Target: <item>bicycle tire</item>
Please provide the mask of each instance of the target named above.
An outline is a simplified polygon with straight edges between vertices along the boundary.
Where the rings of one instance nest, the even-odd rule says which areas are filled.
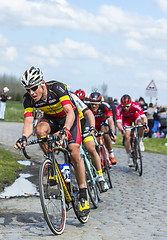
[[[94,179],[92,179],[91,174],[93,177],[93,167],[91,167],[91,164],[89,168],[85,163],[86,174],[86,178],[88,193],[91,201],[95,209],[96,208],[98,207],[98,192],[96,182],[95,184]]]
[[[136,138],[135,142],[136,154],[137,152],[136,157],[136,169],[138,172],[139,176],[142,176],[143,169],[142,162],[142,153],[141,155],[140,145],[138,139]]]
[[[66,207],[64,193],[62,183],[58,172],[56,171],[53,175],[53,166],[50,160],[49,159],[45,159],[42,164],[40,168],[39,177],[39,185],[40,199],[44,217],[50,229],[55,235],[59,235],[62,234],[65,228],[66,220]],[[51,180],[49,180],[49,177],[51,173],[54,179],[51,185]]]
[[[71,163],[70,166],[70,183],[71,187],[70,185],[71,190],[72,204],[74,212],[78,220],[83,224],[87,223],[89,217],[89,213],[87,216],[81,217],[79,211],[79,207],[78,209],[79,203],[78,204],[79,198],[79,190],[75,175],[73,166],[72,165]]]
[[[103,175],[105,179],[105,180],[107,183],[110,189],[111,187],[112,189],[112,183],[110,173],[109,168],[106,157],[105,152],[103,144],[100,149],[100,154],[101,154],[100,158],[103,160],[104,166],[102,166],[103,171]]]

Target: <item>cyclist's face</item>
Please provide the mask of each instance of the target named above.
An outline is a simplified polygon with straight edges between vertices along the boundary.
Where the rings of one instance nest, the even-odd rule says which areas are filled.
[[[128,112],[130,108],[130,106],[122,106],[125,112]]]
[[[42,89],[41,85],[38,85],[36,89],[31,88],[28,92],[35,102],[39,101],[41,98],[43,93],[43,89]]]
[[[97,112],[99,108],[100,104],[91,103],[91,107],[93,112]]]

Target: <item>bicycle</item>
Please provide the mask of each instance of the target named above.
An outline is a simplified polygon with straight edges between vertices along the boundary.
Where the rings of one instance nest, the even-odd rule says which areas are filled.
[[[83,224],[87,222],[89,217],[89,214],[85,216],[80,216],[78,205],[78,201],[79,191],[78,187],[76,183],[76,180],[73,175],[73,166],[70,160],[70,149],[69,149],[66,141],[64,139],[64,147],[56,145],[54,148],[55,141],[59,140],[57,136],[52,135],[48,135],[48,136],[38,139],[27,142],[27,146],[29,145],[41,143],[48,143],[48,154],[41,165],[39,172],[39,187],[40,199],[44,217],[51,231],[56,235],[62,234],[65,228],[66,220],[66,211],[70,210],[73,207],[75,213],[78,220]],[[68,172],[65,176],[60,169],[60,165],[58,162],[58,158],[60,153],[63,155],[64,161],[69,167]],[[29,159],[31,158],[27,153],[25,149],[23,149],[24,156]],[[67,177],[70,176],[70,179]]]
[[[142,160],[142,156],[141,152],[140,147],[138,136],[138,129],[141,127],[146,127],[146,125],[136,125],[132,126],[125,126],[123,127],[124,131],[126,129],[130,129],[131,131],[131,138],[130,142],[131,146],[131,155],[133,159],[133,163],[134,165],[135,171],[138,171],[139,176],[142,176],[143,168]]]
[[[109,167],[110,160],[109,159],[109,155],[105,145],[103,141],[103,136],[104,134],[108,134],[114,136],[114,134],[111,128],[109,131],[105,132],[101,132],[96,135],[100,139],[100,143],[98,143],[95,136],[93,135],[92,135],[94,139],[95,143],[97,147],[97,150],[100,156],[101,162],[103,173],[103,175],[110,189],[111,187],[112,189],[112,184],[111,177],[109,169],[110,165]]]
[[[99,194],[99,189],[100,187],[97,180],[98,180],[98,175],[96,170],[92,163],[92,162],[88,153],[83,143],[81,143],[80,151],[81,155],[81,157],[83,160],[85,165],[86,175],[87,188],[88,190],[89,196],[94,207],[96,208],[98,207],[98,203],[100,199]],[[83,133],[83,137],[85,137],[89,135],[89,133],[85,133],[84,135]]]

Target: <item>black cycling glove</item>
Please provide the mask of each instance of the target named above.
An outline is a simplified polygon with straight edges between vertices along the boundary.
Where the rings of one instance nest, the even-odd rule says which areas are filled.
[[[97,135],[98,135],[98,131],[93,127],[90,127],[89,130],[89,132],[92,132],[92,130],[94,134]]]
[[[26,136],[23,136],[16,141],[16,145],[19,143],[21,146],[25,140],[27,143],[27,139]]]

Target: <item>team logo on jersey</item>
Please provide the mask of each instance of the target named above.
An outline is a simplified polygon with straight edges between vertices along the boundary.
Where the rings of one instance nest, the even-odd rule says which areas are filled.
[[[56,102],[56,99],[51,99],[53,100],[49,100],[49,104],[50,103]]]
[[[57,87],[60,91],[64,93],[65,91],[61,86],[57,86]]]

